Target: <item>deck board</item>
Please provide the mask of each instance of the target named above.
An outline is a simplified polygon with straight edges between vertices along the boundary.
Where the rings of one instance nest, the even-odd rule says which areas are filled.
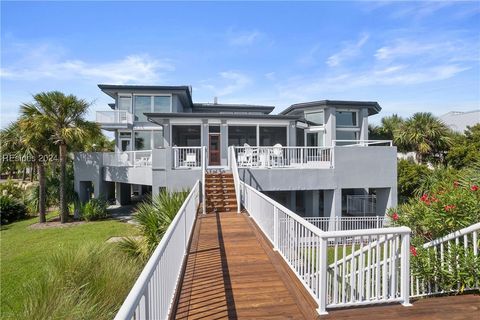
[[[239,318],[260,319],[308,319],[314,310],[313,306],[307,312],[299,301],[299,297],[289,284],[284,281],[291,281],[279,273],[272,260],[271,255],[273,251],[259,234],[246,214],[228,213],[216,213],[218,214],[199,215],[189,252],[184,276],[173,317],[175,319],[235,319]]]
[[[270,244],[252,220],[246,214],[226,213],[200,215],[197,221],[186,261],[185,271],[172,315],[172,319],[287,319],[384,320],[388,319],[443,320],[480,320],[480,295],[465,295],[422,299],[413,302],[413,307],[404,307],[399,304],[391,304],[358,308],[329,310],[329,314],[320,317],[315,313],[316,304],[293,273],[278,254],[273,251]]]

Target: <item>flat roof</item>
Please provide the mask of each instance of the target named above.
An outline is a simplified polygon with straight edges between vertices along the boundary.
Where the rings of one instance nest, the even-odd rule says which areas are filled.
[[[222,110],[231,111],[236,111],[234,110],[242,111],[246,111],[261,112],[267,114],[271,113],[274,110],[275,106],[256,105],[248,104],[235,104],[213,103],[193,103],[193,110],[202,112],[207,111],[212,111],[217,112]]]
[[[147,118],[155,122],[155,119],[159,119],[186,118],[214,118],[237,119],[262,119],[285,120],[298,120],[299,118],[298,116],[288,115],[281,115],[259,114],[232,114],[210,113],[143,113]]]
[[[290,106],[286,109],[279,113],[285,115],[295,110],[319,106],[338,106],[359,108],[362,107],[367,107],[369,110],[369,115],[373,115],[379,113],[381,109],[380,105],[374,101],[357,101],[335,100],[320,100],[318,101],[314,101],[294,104]]]

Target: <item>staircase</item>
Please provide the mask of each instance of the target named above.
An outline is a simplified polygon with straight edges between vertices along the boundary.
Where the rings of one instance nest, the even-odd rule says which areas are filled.
[[[237,206],[234,181],[232,173],[220,172],[207,172],[205,176],[206,209],[206,213],[235,212],[237,211]]]

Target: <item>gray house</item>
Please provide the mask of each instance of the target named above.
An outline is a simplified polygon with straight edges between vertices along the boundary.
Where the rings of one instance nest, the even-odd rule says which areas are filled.
[[[240,179],[302,216],[311,217],[368,216],[384,215],[386,209],[397,205],[397,187],[396,148],[388,141],[372,141],[368,139],[368,117],[382,110],[377,102],[343,101],[325,100],[294,104],[279,114],[271,114],[275,106],[193,102],[191,88],[187,86],[157,86],[99,85],[100,89],[112,98],[111,110],[97,112],[96,120],[104,130],[113,131],[117,147],[113,153],[75,153],[75,189],[83,202],[92,197],[105,197],[121,205],[129,203],[134,197],[150,193],[155,194],[164,188],[171,190],[191,188],[196,181],[202,178],[202,171],[229,171],[234,160],[238,168]]]

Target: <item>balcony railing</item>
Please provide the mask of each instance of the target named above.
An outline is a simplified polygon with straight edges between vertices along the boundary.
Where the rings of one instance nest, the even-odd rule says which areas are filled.
[[[235,154],[239,168],[333,168],[333,149],[328,147],[285,147],[281,146],[265,147],[255,147],[246,146],[242,147],[235,147]]]
[[[371,146],[393,146],[392,140],[332,140],[332,146],[358,146],[362,147]]]
[[[173,169],[198,169],[202,168],[202,159],[204,159],[202,156],[202,151],[204,147],[172,147],[173,163]]]
[[[133,123],[133,115],[130,113],[126,111],[116,110],[112,110],[114,111],[97,111],[96,114],[96,122],[105,125],[128,125]]]
[[[376,213],[376,195],[347,195],[346,199],[347,199],[347,214],[357,215],[372,214]]]
[[[103,158],[103,166],[124,167],[152,167],[152,150],[146,150],[144,151],[129,151],[113,153],[104,153]]]
[[[324,231],[336,231],[351,230],[368,229],[372,229],[383,228],[387,226],[387,221],[385,217],[381,216],[371,216],[367,217],[304,217],[304,219],[316,226],[318,228]]]

